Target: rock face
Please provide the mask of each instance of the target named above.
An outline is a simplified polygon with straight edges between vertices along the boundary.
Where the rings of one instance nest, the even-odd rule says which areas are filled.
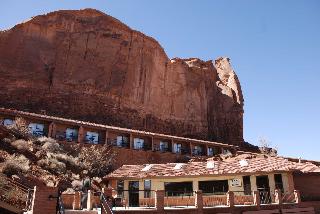
[[[59,11],[35,17],[8,30],[0,32],[0,106],[38,113],[44,109],[48,114],[118,126],[165,133],[182,136],[213,140],[231,144],[241,144],[243,140],[243,98],[239,81],[231,66],[228,58],[220,58],[214,61],[205,61],[195,58],[185,59],[175,58],[170,60],[159,43],[152,38],[130,28],[116,19],[101,12],[91,9],[72,11]]]

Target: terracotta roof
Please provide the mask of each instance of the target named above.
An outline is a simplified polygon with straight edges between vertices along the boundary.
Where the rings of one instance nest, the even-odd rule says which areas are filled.
[[[115,131],[122,131],[122,132],[138,134],[151,136],[160,138],[177,140],[180,141],[192,142],[197,143],[206,144],[214,146],[219,146],[238,149],[238,146],[231,145],[223,143],[216,142],[196,139],[189,138],[170,135],[150,132],[132,129],[118,127],[88,122],[58,117],[40,114],[25,112],[12,109],[0,108],[0,113],[8,114],[10,115],[24,117],[31,117],[44,120],[63,123],[73,124],[81,126],[85,126],[92,127],[100,129],[107,129]]]
[[[251,157],[239,155],[240,156],[223,160],[210,160],[214,162],[214,167],[207,168],[207,162],[190,162],[185,164],[179,169],[173,169],[178,163],[156,164],[152,164],[152,166],[149,170],[141,171],[147,165],[124,165],[107,176],[105,178],[140,178],[163,177],[174,177],[197,176],[212,176],[232,174],[248,174],[263,173],[274,172],[295,171],[299,171],[304,173],[313,172],[320,172],[320,167],[308,162],[306,163],[297,163],[281,157],[273,157],[261,155]]]

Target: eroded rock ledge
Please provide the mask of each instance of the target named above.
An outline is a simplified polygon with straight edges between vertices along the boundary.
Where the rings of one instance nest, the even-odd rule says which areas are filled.
[[[228,58],[221,57],[215,60],[206,62],[196,58],[184,59],[175,58],[170,60],[162,48],[156,40],[130,28],[118,20],[99,11],[91,9],[69,10],[58,11],[35,17],[10,29],[0,33],[0,105],[25,111],[38,112],[45,109],[48,114],[118,126],[171,134],[175,135],[220,141],[225,143],[238,144],[243,142],[243,98],[239,81],[232,67]]]

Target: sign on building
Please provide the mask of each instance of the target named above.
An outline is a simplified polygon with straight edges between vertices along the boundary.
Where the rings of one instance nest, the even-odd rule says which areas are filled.
[[[241,179],[237,178],[233,178],[235,179],[231,179],[231,187],[241,187],[242,185]]]

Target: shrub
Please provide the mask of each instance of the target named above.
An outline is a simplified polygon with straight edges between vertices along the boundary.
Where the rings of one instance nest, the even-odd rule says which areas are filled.
[[[78,169],[83,164],[79,163],[79,162],[78,158],[76,158],[72,156],[65,154],[61,154],[61,153],[59,154],[54,154],[53,156],[59,161],[64,163],[68,166],[73,168],[74,169]]]
[[[57,174],[61,174],[66,172],[66,164],[58,161],[58,160],[52,157],[47,157],[47,158],[39,160],[37,163],[38,163],[38,165],[45,169],[46,169],[51,172]]]
[[[54,141],[53,141],[49,140],[51,141],[47,141],[42,145],[42,149],[48,152],[57,152],[61,151],[60,145]]]
[[[13,131],[15,136],[19,138],[26,139],[30,139],[31,137],[30,131],[25,120],[22,118],[18,118],[20,117],[16,118],[13,124],[7,127],[12,131]]]
[[[82,182],[78,180],[74,180],[73,182],[72,180],[72,186],[75,191],[81,191],[83,186],[83,183]]]
[[[26,141],[22,139],[18,139],[20,140],[16,140],[12,142],[11,141],[11,145],[15,148],[19,150],[25,151],[30,150],[32,150],[32,142],[30,141]]]
[[[8,176],[17,175],[19,175],[25,173],[29,170],[30,166],[29,165],[29,161],[25,156],[21,155],[18,156],[14,155],[9,158],[8,158],[4,164],[2,171],[2,172]]]
[[[48,137],[43,136],[41,137],[40,137],[36,140],[38,141],[42,143],[42,144],[48,142],[52,143],[56,143],[56,140],[52,138],[48,138]]]
[[[83,163],[85,171],[87,171],[87,175],[90,177],[94,177],[98,176],[103,177],[111,171],[112,162],[115,155],[111,147],[105,146],[97,146],[91,145],[89,146],[81,147],[81,149],[79,152],[79,160]]]

